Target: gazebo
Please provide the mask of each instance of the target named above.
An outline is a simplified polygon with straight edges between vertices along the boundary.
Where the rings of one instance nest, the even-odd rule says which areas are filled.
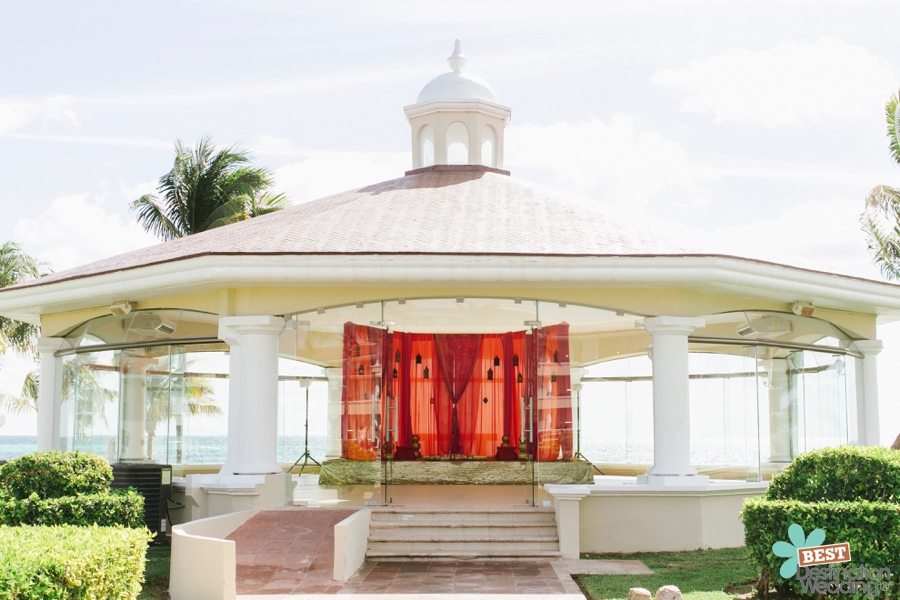
[[[653,502],[754,494],[797,453],[828,444],[878,445],[877,325],[900,315],[900,287],[830,272],[789,259],[724,248],[704,235],[519,179],[503,169],[504,131],[511,113],[487,82],[468,73],[458,42],[448,72],[432,80],[405,112],[411,128],[413,165],[405,175],[252,219],[79,267],[0,291],[0,315],[41,325],[38,449],[84,449],[118,462],[161,462],[174,465],[182,505],[172,518],[184,521],[249,507],[282,504],[293,482],[284,474],[294,457],[284,447],[285,398],[317,388],[328,407],[327,446],[320,484],[350,504],[396,504],[405,486],[444,485],[416,497],[438,504],[451,484],[465,484],[466,493],[503,485],[510,503],[577,507],[557,518],[594,523],[600,518],[583,500],[624,497],[619,511],[642,510],[635,496]],[[581,550],[606,548],[582,534]],[[594,457],[582,445],[591,438]]]

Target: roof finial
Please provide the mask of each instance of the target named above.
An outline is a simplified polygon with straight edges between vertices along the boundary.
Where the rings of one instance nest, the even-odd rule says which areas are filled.
[[[447,59],[448,64],[453,72],[462,72],[464,69],[468,61],[466,57],[462,53],[461,46],[461,42],[458,38],[455,42],[453,54]]]

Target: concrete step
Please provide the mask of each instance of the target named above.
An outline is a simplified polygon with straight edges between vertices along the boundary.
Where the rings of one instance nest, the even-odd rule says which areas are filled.
[[[370,539],[398,539],[405,538],[428,539],[457,538],[487,538],[492,539],[507,538],[524,539],[522,538],[557,536],[557,528],[555,523],[502,523],[498,524],[468,523],[437,524],[433,523],[406,522],[372,522],[370,526]]]
[[[522,552],[531,553],[535,551],[559,551],[559,543],[557,538],[553,537],[546,538],[516,539],[502,539],[498,540],[480,539],[471,540],[461,539],[419,540],[414,539],[400,540],[370,540],[368,546],[368,552],[388,552],[396,554],[439,554],[448,552],[455,553],[476,553],[488,556],[502,555],[507,552]]]
[[[399,523],[410,522],[449,525],[459,523],[472,524],[476,523],[489,524],[523,524],[530,523],[555,524],[555,512],[551,509],[493,509],[473,510],[451,509],[411,509],[391,508],[389,509],[373,509],[372,514],[372,523],[388,522]]]
[[[374,562],[439,561],[464,561],[495,560],[499,559],[508,560],[520,560],[525,561],[541,559],[546,560],[560,558],[560,551],[540,551],[521,550],[515,551],[492,553],[488,555],[478,552],[447,552],[425,553],[411,553],[403,554],[391,552],[367,552],[366,559]]]
[[[375,561],[408,560],[546,559],[560,557],[558,536],[554,509],[538,508],[500,508],[484,509],[384,507],[373,509],[366,558]]]

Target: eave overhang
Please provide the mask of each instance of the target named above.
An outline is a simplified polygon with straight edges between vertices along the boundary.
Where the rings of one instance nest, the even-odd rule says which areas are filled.
[[[141,301],[159,297],[206,292],[219,289],[262,286],[317,287],[392,286],[445,287],[628,288],[677,288],[742,295],[751,298],[779,302],[808,301],[820,308],[878,315],[883,323],[900,318],[900,285],[721,255],[611,255],[589,256],[579,255],[443,254],[208,254],[84,277],[0,290],[0,315],[39,325],[40,316],[107,305],[121,299]]]

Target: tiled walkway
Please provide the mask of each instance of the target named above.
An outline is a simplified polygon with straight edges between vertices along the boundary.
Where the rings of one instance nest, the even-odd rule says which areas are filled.
[[[333,526],[353,513],[356,509],[286,508],[261,512],[227,537],[236,542],[237,592],[241,600],[256,598],[270,600],[300,596],[312,597],[339,594],[351,594],[361,597],[419,598],[425,596],[436,598],[452,598],[473,594],[483,599],[507,597],[523,600],[539,597],[543,600],[584,598],[570,574],[628,574],[653,573],[639,561],[506,561],[394,562],[366,563],[347,584],[333,581]]]
[[[466,561],[462,562],[443,562],[367,563],[347,584],[341,593],[386,594],[548,594],[581,593],[571,577],[567,576],[571,585],[567,587],[549,562],[492,562]]]
[[[358,509],[300,508],[261,511],[226,538],[236,542],[236,585],[238,594],[276,594],[317,593],[334,594],[341,590],[344,584],[333,580],[334,548],[333,526],[352,514]]]

